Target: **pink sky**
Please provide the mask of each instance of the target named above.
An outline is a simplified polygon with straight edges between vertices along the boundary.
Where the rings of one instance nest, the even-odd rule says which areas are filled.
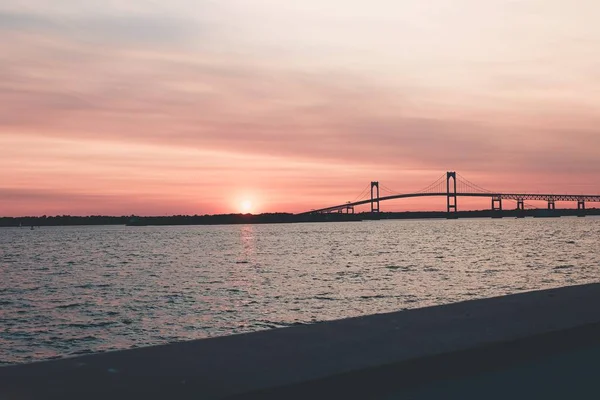
[[[252,201],[252,212],[298,212],[352,200],[373,179],[401,193],[419,190],[448,170],[455,170],[481,186],[498,191],[600,194],[600,43],[600,2],[581,0],[568,4],[561,0],[404,0],[400,1],[308,0],[296,2],[269,0],[172,0],[168,2],[56,0],[4,0],[0,5],[0,205],[0,215],[109,214],[195,214],[240,212],[243,201]],[[422,201],[408,200],[382,204],[383,210],[444,209],[444,198]],[[462,202],[463,208],[489,208],[488,202]]]

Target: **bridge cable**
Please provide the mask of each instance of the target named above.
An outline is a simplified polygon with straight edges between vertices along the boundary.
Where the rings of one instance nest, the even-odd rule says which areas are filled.
[[[351,203],[355,203],[356,202],[363,199],[363,197],[365,197],[369,190],[370,184],[367,184],[367,185],[361,192]]]
[[[379,186],[388,192],[392,195],[398,195],[402,193],[393,190],[382,184]]]
[[[477,192],[490,193],[495,193],[478,185],[470,181],[463,176],[458,173],[457,174],[459,181],[461,181],[465,184],[467,189],[470,189],[477,193]]]
[[[432,183],[420,190],[414,193],[428,193],[443,192],[442,188],[445,181],[446,174],[444,174],[441,176]]]

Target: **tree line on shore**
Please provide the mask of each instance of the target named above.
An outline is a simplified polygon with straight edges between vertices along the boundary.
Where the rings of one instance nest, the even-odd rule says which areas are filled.
[[[258,215],[244,214],[200,215],[149,216],[137,216],[133,215],[125,216],[105,216],[101,215],[81,216],[61,215],[55,216],[0,217],[0,227],[59,226],[96,225],[173,225],[200,224],[219,224],[285,222],[291,222],[295,214],[281,213],[276,214],[262,214]]]
[[[74,226],[81,225],[127,225],[134,226],[157,225],[208,225],[278,223],[355,221],[377,219],[447,218],[448,214],[442,211],[427,211],[425,212],[393,212],[345,214],[336,213],[326,214],[297,214],[285,213],[243,214],[193,215],[153,216],[104,216],[100,215],[82,216],[61,215],[56,216],[0,217],[0,227]],[[590,208],[582,212],[572,209],[559,209],[550,211],[542,209],[493,211],[489,210],[467,211],[460,211],[452,215],[461,218],[492,217],[524,217],[572,216],[577,215],[600,215],[600,209]]]

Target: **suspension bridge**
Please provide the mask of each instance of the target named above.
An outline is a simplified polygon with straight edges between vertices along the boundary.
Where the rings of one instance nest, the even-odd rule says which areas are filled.
[[[333,213],[354,213],[357,206],[369,204],[371,213],[380,213],[380,202],[397,199],[427,197],[446,197],[447,213],[454,213],[458,211],[458,197],[469,197],[490,198],[492,211],[503,211],[503,200],[511,200],[516,201],[516,210],[525,210],[528,201],[546,201],[549,210],[555,210],[555,202],[562,201],[577,202],[577,210],[585,210],[587,202],[600,202],[600,195],[562,194],[505,193],[490,191],[468,180],[456,172],[452,171],[444,174],[431,184],[416,192],[410,193],[398,193],[393,191],[377,181],[373,181],[359,194],[355,200],[346,203],[308,211],[300,214]],[[389,194],[380,197],[380,188]]]

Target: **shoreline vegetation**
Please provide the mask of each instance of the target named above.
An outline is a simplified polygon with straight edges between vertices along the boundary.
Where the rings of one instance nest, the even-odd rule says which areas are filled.
[[[372,220],[399,219],[494,218],[548,217],[600,215],[600,209],[590,208],[585,210],[565,209],[548,210],[543,209],[490,211],[492,210],[460,211],[451,214],[441,211],[417,212],[382,212],[374,214],[368,212],[352,214],[333,213],[329,214],[302,214],[282,213],[244,214],[194,215],[152,216],[102,216],[98,215],[86,216],[76,216],[64,215],[60,216],[20,217],[0,217],[0,227],[24,227],[99,225],[159,226],[172,225],[215,225],[248,224],[296,223],[311,222],[338,222]]]

